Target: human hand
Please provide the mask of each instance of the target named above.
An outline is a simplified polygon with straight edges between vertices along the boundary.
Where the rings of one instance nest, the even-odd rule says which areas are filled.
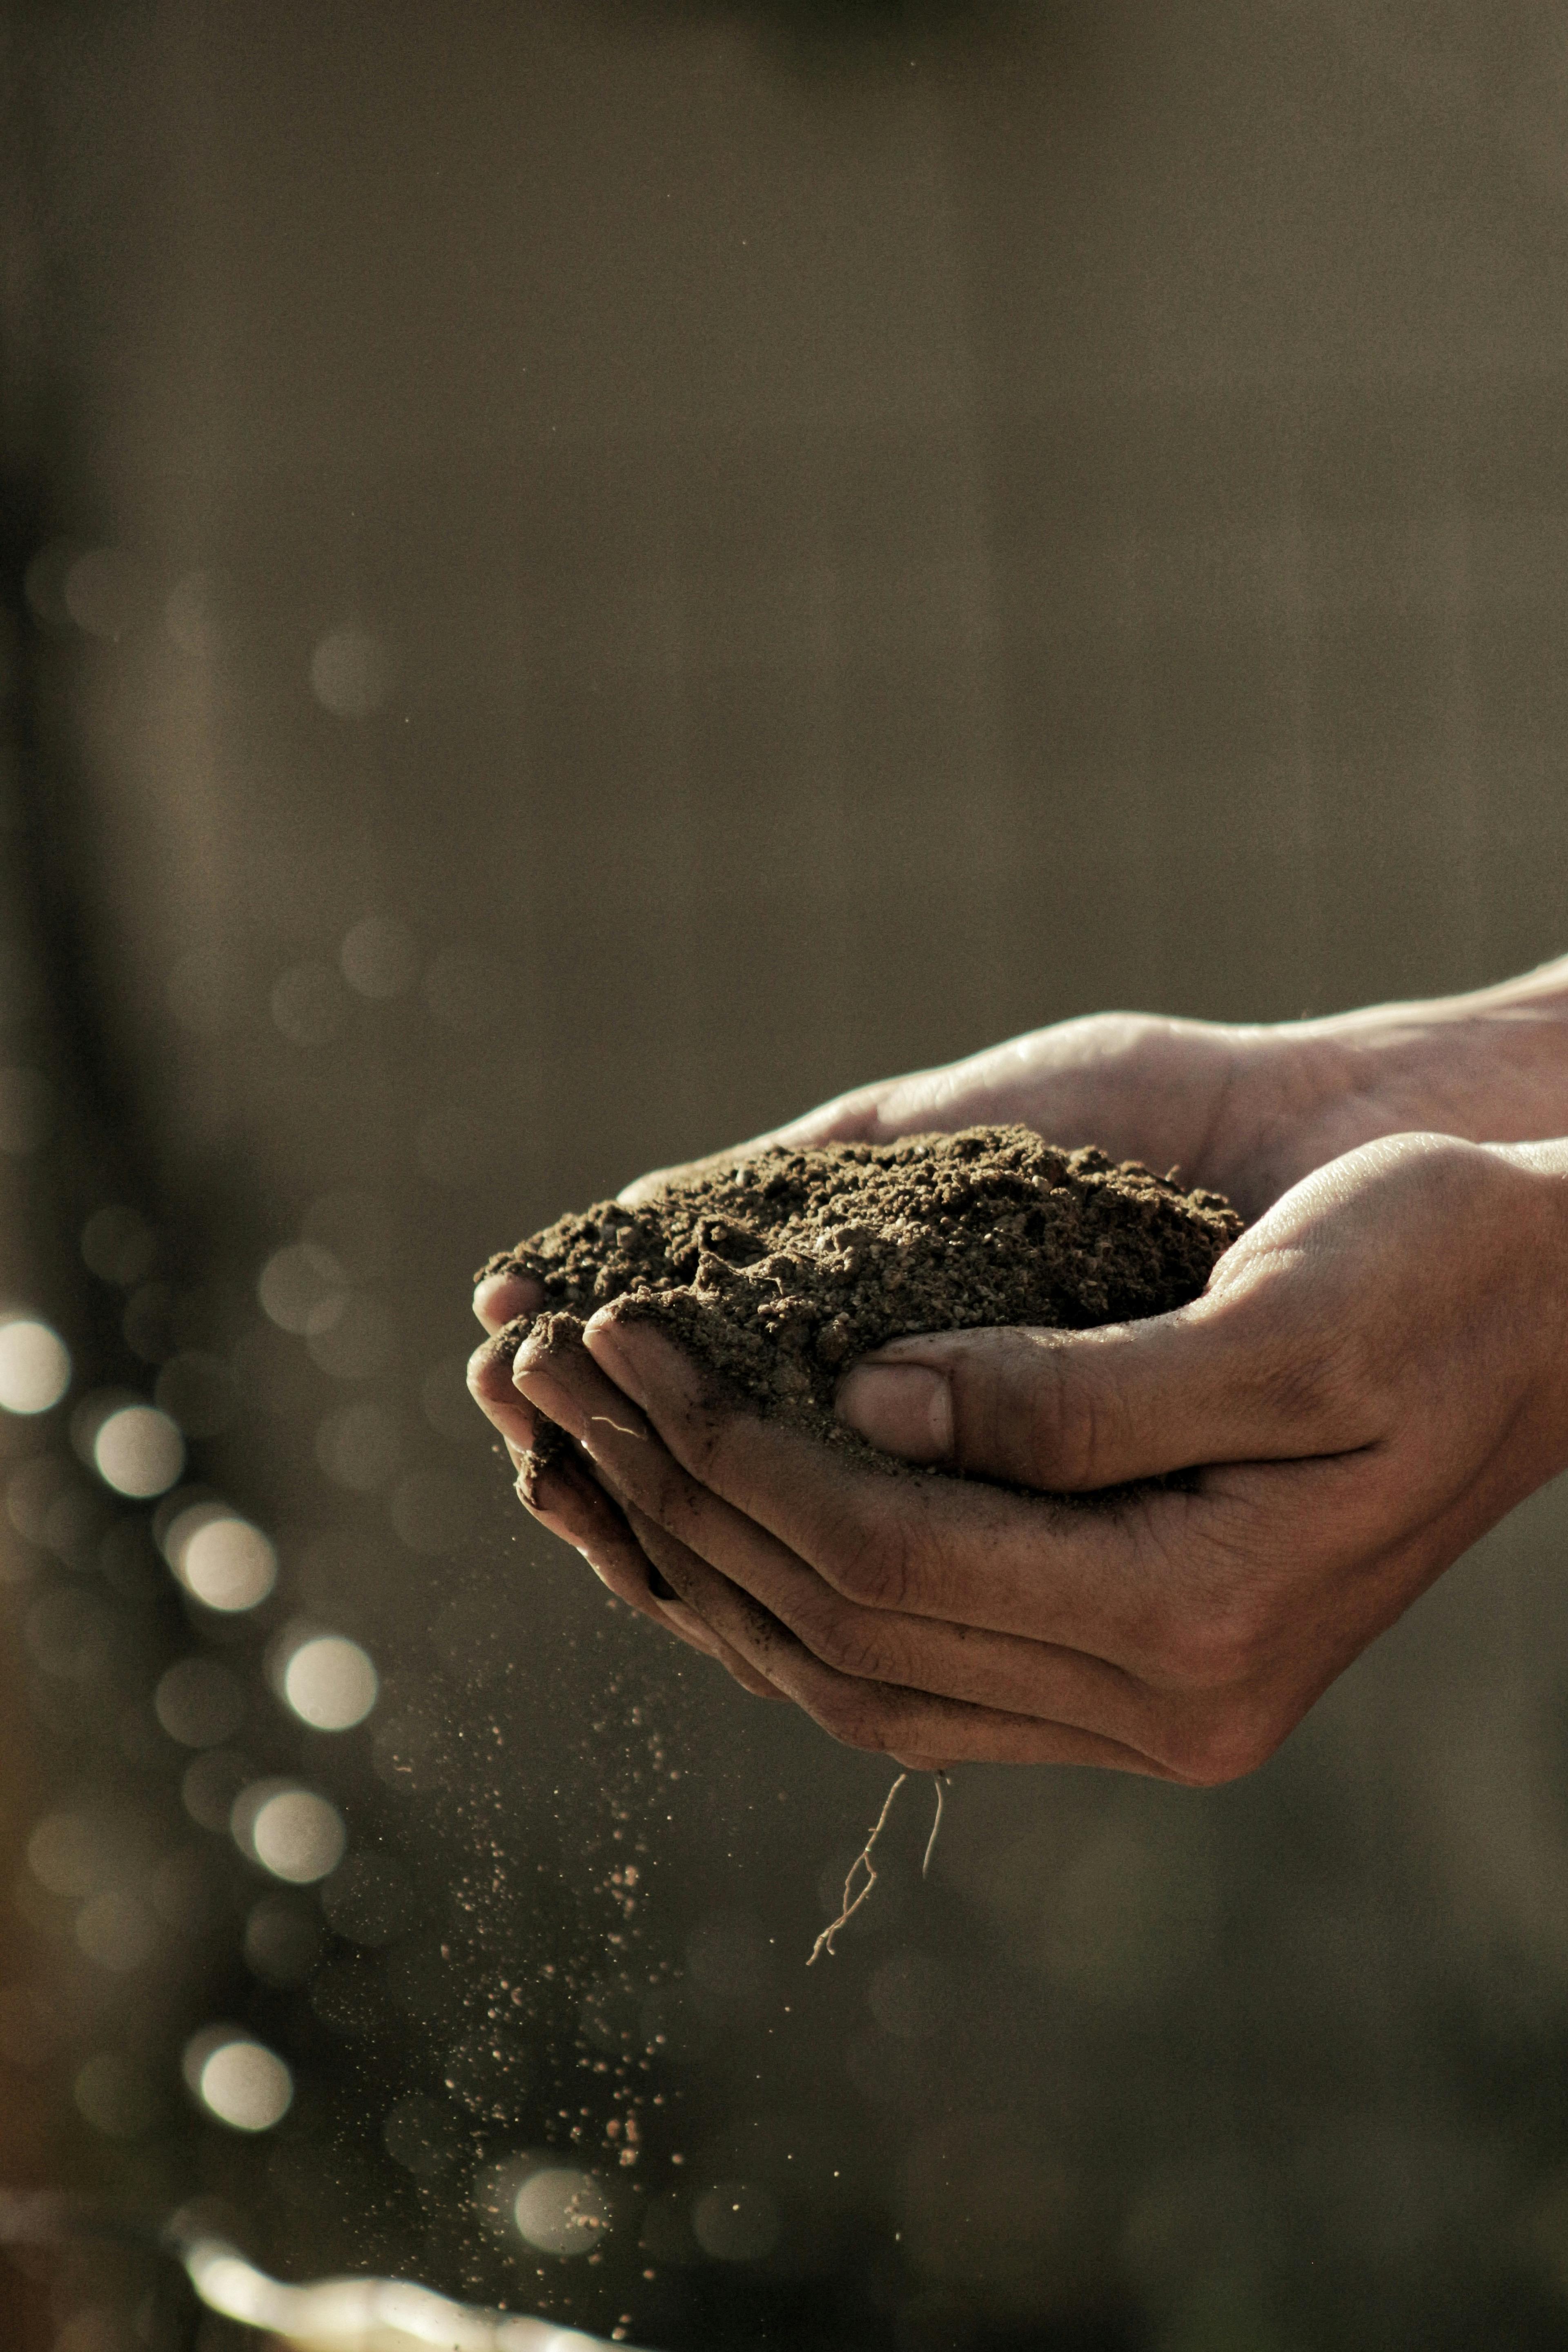
[[[655,1328],[602,1312],[568,1348],[525,1340],[514,1373],[521,1393],[573,1434],[602,1483],[576,1538],[617,1590],[647,1562],[736,1659],[840,1738],[921,1766],[964,1759],[1094,1762],[1206,1785],[1264,1761],[1329,1683],[1473,1540],[1568,1460],[1568,1146],[1475,1147],[1444,1136],[1408,1135],[1351,1152],[1292,1190],[1223,1257],[1203,1298],[1170,1315],[1095,1331],[969,1331],[900,1340],[850,1370],[839,1409],[875,1444],[971,1478],[897,1476],[861,1465],[721,1396]],[[1053,1498],[1180,1471],[1185,1479],[1094,1507]],[[973,1480],[1001,1479],[1040,1491],[1016,1494]]]
[[[959,1062],[861,1087],[731,1150],[637,1179],[619,1197],[634,1203],[670,1179],[776,1143],[882,1142],[910,1134],[1016,1121],[1067,1150],[1088,1144],[1224,1193],[1250,1221],[1311,1171],[1373,1139],[1420,1129],[1501,1143],[1568,1132],[1568,960],[1466,997],[1369,1007],[1348,1013],[1279,1024],[1232,1024],[1116,1012],[1068,1020],[1012,1039]]]
[[[1116,1157],[1137,1157],[1156,1166],[1193,1162],[1211,1157],[1220,1105],[1231,1104],[1230,1128],[1241,1132],[1240,1099],[1250,1101],[1252,1129],[1263,1131],[1289,1097],[1294,1049],[1274,1042],[1282,1033],[1110,1013],[1064,1024],[997,1046],[963,1063],[862,1088],[732,1150],[639,1178],[618,1195],[626,1203],[647,1200],[672,1177],[722,1165],[775,1141],[812,1145],[837,1139],[884,1140],[907,1133],[1017,1120],[1054,1141],[1100,1140]],[[533,1408],[514,1377],[510,1348],[482,1347],[468,1365],[470,1391],[505,1443],[520,1479],[519,1496],[542,1524],[583,1553],[617,1597],[722,1660],[748,1689],[771,1688],[668,1589],[637,1549],[613,1538],[605,1498],[587,1463],[558,1450],[547,1468],[524,1467],[537,1432]],[[504,1273],[483,1279],[474,1294],[474,1312],[490,1335],[540,1310],[543,1292],[528,1277]],[[1299,1076],[1295,1089],[1305,1101],[1308,1083]]]

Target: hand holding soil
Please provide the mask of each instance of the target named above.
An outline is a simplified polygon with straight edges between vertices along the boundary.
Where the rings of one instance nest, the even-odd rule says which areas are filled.
[[[1204,1296],[1173,1311],[1092,1331],[1005,1328],[904,1338],[850,1368],[837,1396],[842,1419],[878,1448],[969,1475],[901,1478],[731,1401],[652,1324],[595,1315],[581,1338],[540,1328],[502,1387],[493,1355],[475,1360],[480,1397],[517,1453],[532,1440],[534,1407],[572,1433],[596,1475],[568,1467],[535,1505],[617,1591],[722,1657],[748,1685],[793,1696],[837,1736],[923,1766],[963,1758],[1102,1763],[1203,1784],[1263,1761],[1335,1675],[1482,1531],[1567,1461],[1568,1145],[1500,1147],[1410,1132],[1331,1158],[1334,1135],[1458,1087],[1473,1067],[1479,1118],[1504,1136],[1545,1115],[1560,1022],[1528,982],[1483,1000],[1318,1025],[1289,1068],[1289,1032],[1224,1032],[1113,1016],[1004,1047],[956,1070],[874,1089],[816,1116],[817,1126],[889,1128],[950,1102],[960,1118],[1054,1097],[1041,1120],[1077,1139],[1055,1106],[1106,1082],[1100,1129],[1114,1149],[1169,1142],[1179,1125],[1183,1086],[1130,1082],[1152,1054],[1194,1075],[1190,1142],[1200,1172],[1274,1204],[1219,1261]],[[1091,1507],[1052,1498],[1174,1474],[1184,1477]],[[1276,1197],[1316,1137],[1330,1162]],[[504,1289],[480,1299],[489,1315],[530,1302]],[[1335,1096],[1324,1077],[1334,1062],[1357,1080]]]

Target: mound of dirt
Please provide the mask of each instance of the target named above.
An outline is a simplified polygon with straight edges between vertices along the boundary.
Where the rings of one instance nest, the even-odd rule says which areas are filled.
[[[513,1347],[544,1318],[564,1329],[611,1305],[618,1317],[652,1320],[763,1412],[784,1416],[830,1441],[869,1453],[833,1415],[836,1385],[853,1360],[896,1337],[941,1329],[1023,1324],[1068,1329],[1148,1317],[1186,1303],[1201,1294],[1214,1263],[1242,1230],[1242,1219],[1218,1193],[1184,1191],[1134,1162],[1114,1163],[1093,1147],[1066,1152],[1021,1127],[982,1127],[885,1143],[771,1150],[674,1180],[636,1209],[611,1201],[563,1218],[481,1269],[534,1277],[544,1292],[541,1316],[508,1327]]]

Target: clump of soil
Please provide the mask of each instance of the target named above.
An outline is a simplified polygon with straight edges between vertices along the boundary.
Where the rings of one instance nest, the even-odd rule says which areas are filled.
[[[1134,1162],[1114,1163],[1095,1148],[1064,1151],[1018,1126],[805,1149],[774,1146],[748,1158],[676,1178],[640,1207],[608,1202],[563,1218],[481,1270],[533,1277],[545,1294],[540,1317],[508,1327],[514,1346],[543,1318],[563,1330],[611,1305],[619,1318],[652,1320],[763,1412],[783,1416],[833,1442],[869,1453],[832,1412],[837,1383],[853,1360],[895,1338],[931,1330],[1024,1324],[1069,1329],[1149,1317],[1189,1302],[1201,1293],[1215,1262],[1242,1231],[1242,1219],[1218,1193],[1182,1189]]]

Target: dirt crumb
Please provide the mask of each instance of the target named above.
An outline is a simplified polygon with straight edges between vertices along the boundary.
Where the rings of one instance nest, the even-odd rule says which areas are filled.
[[[542,1319],[565,1331],[603,1308],[656,1323],[758,1408],[860,1449],[832,1412],[837,1383],[855,1359],[895,1338],[931,1330],[1021,1324],[1069,1329],[1153,1316],[1200,1295],[1215,1261],[1242,1231],[1242,1219],[1220,1194],[1183,1189],[1134,1162],[1115,1163],[1094,1147],[1064,1151],[1016,1125],[803,1150],[779,1146],[674,1180],[637,1208],[608,1201],[561,1219],[480,1270],[534,1277],[545,1294],[540,1316],[508,1327],[514,1346]]]

